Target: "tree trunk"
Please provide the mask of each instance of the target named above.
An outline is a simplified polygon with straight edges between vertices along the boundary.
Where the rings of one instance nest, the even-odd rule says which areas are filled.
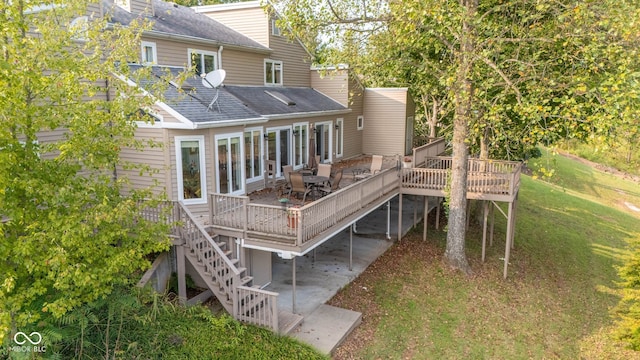
[[[474,48],[472,29],[470,23],[475,15],[478,0],[461,0],[465,10],[462,26],[460,52],[457,57],[458,67],[456,76],[455,101],[452,168],[450,192],[448,229],[445,257],[450,266],[469,274],[471,270],[466,257],[465,248],[466,224],[466,207],[467,203],[466,194],[468,147],[467,141],[471,110],[473,90],[472,83],[473,52]]]

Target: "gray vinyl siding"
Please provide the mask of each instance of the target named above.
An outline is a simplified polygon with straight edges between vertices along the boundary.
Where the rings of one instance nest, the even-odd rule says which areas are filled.
[[[196,44],[185,42],[172,40],[160,39],[149,36],[143,36],[142,41],[154,42],[156,46],[158,65],[173,66],[186,67],[189,63],[188,49],[194,49],[213,52],[218,52],[218,46],[209,46],[201,44]],[[141,56],[141,51],[139,51],[139,56]]]
[[[335,100],[344,106],[349,108],[349,86],[348,77],[346,71],[331,71],[311,70],[310,75],[311,86],[319,91]]]
[[[364,106],[363,152],[367,154],[391,155],[404,154],[405,131],[406,123],[408,95],[406,89],[365,89]]]
[[[135,134],[136,139],[144,141],[150,141],[154,142],[155,146],[147,146],[142,150],[138,150],[127,148],[122,149],[121,154],[121,158],[124,163],[140,164],[147,166],[151,169],[151,173],[145,172],[141,175],[139,169],[123,169],[121,166],[117,171],[118,177],[125,177],[129,179],[131,188],[138,189],[144,189],[154,187],[154,193],[157,194],[165,191],[166,187],[166,172],[169,171],[169,167],[165,160],[165,153],[166,149],[164,133],[167,130],[152,128],[137,128]]]
[[[344,140],[345,138],[343,153],[344,153],[343,158],[348,158],[363,154],[363,139],[364,131],[357,129],[357,117],[364,114],[364,94],[362,88],[357,84],[351,81],[350,92],[352,93],[350,102],[351,102],[350,108],[352,109],[352,113],[345,115],[345,121]]]
[[[302,46],[297,40],[290,40],[283,36],[278,36],[270,35],[270,47],[274,50],[269,58],[275,60],[283,61],[283,86],[311,87],[310,71],[309,70],[311,65],[308,54]]]
[[[233,49],[223,49],[222,54],[222,66],[226,72],[226,77],[225,84],[232,85],[245,85],[264,86],[264,61],[265,55],[248,52],[244,52]]]
[[[268,18],[264,11],[260,6],[251,8],[215,11],[203,13],[232,29],[269,48],[269,23]]]

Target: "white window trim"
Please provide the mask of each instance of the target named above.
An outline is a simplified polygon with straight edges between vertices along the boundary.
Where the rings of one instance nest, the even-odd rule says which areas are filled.
[[[240,190],[231,192],[225,194],[232,195],[242,195],[246,193],[246,180],[245,165],[244,136],[244,132],[236,132],[232,133],[228,133],[220,134],[214,136],[214,162],[215,169],[218,169],[219,163],[218,143],[220,139],[229,139],[237,136],[240,140],[240,157],[241,161],[240,165],[242,186]],[[216,170],[216,193],[220,193],[220,176],[219,171]]]
[[[275,36],[282,36],[282,34],[281,30],[277,25],[277,20],[276,18],[272,18],[271,20],[271,24],[272,28],[271,34]]]
[[[344,144],[344,119],[342,118],[337,118],[336,122],[336,126],[339,128],[335,130],[335,131],[336,155],[335,153],[336,158],[340,158],[343,156]]]
[[[253,127],[251,128],[246,128],[243,133],[243,142],[244,140],[244,133],[250,132],[259,131],[259,142],[260,154],[258,154],[260,165],[260,173],[256,176],[252,178],[246,178],[246,183],[252,183],[258,181],[264,181],[264,148],[263,144],[264,134],[262,127]],[[247,155],[245,152],[245,162]],[[246,146],[244,143],[241,145]],[[245,176],[249,176],[246,173]]]
[[[156,43],[154,42],[142,41],[141,44],[141,56],[142,64],[158,64],[157,57],[157,50]],[[145,55],[145,47],[149,47],[152,48],[152,58],[153,58],[151,62],[147,61],[144,61]]]
[[[283,62],[281,61],[269,59],[264,59],[263,73],[265,86],[283,86],[283,75],[284,73]],[[272,70],[275,79],[275,65],[280,65],[280,70],[279,83],[268,83],[267,80],[267,76],[266,72],[267,68],[267,63],[273,63]]]
[[[359,115],[357,118],[357,130],[362,130],[364,126],[364,119],[363,115]]]
[[[329,154],[329,158],[323,163],[332,163],[334,158],[334,149],[333,145],[334,141],[333,136],[334,138],[334,125],[333,121],[325,121],[323,122],[316,122],[313,126],[317,129],[318,125],[328,126],[329,130],[327,133],[329,137],[328,142]],[[314,141],[317,141],[318,134],[316,133],[314,136]],[[317,142],[316,145],[316,154],[318,150]],[[322,161],[322,155],[321,157],[321,163]]]
[[[178,199],[187,205],[194,204],[206,204],[207,202],[206,164],[205,161],[205,140],[204,135],[196,135],[192,136],[174,136],[176,160],[177,181]],[[200,178],[202,189],[201,199],[184,199],[184,192],[182,171],[183,173],[182,164],[182,151],[181,142],[185,141],[198,141],[200,166]]]
[[[294,170],[298,170],[304,168],[309,161],[308,157],[309,149],[309,142],[311,127],[309,122],[300,122],[292,124],[292,135],[294,140],[292,143],[293,153],[294,159],[293,157]],[[295,165],[296,159],[294,158],[298,156],[298,148],[296,148],[295,139],[296,135],[294,133],[296,129],[302,127],[306,127],[306,136],[301,141],[306,143],[306,153],[300,154],[302,157],[302,165]],[[303,136],[300,134],[296,136]]]
[[[210,55],[214,57],[214,61],[213,62],[214,66],[214,70],[218,69],[218,53],[214,51],[210,51],[197,49],[193,48],[188,48],[188,56],[187,63],[189,67],[190,70],[192,70],[192,58],[193,54],[197,54]],[[197,75],[201,75],[203,74],[199,74]]]

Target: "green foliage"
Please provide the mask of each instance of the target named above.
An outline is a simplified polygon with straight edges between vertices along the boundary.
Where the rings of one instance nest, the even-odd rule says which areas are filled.
[[[34,326],[40,319],[58,318],[83,304],[97,301],[108,295],[114,286],[126,283],[133,272],[150,266],[146,255],[168,249],[167,225],[148,222],[140,216],[142,207],[154,207],[157,202],[144,200],[152,196],[151,189],[127,190],[128,180],[117,172],[121,169],[133,166],[120,159],[120,149],[138,149],[156,145],[134,139],[135,120],[149,120],[130,116],[152,105],[158,93],[143,94],[120,79],[116,74],[133,78],[145,76],[145,71],[130,75],[126,61],[139,58],[139,37],[148,24],[135,22],[127,30],[115,25],[107,31],[107,19],[94,17],[99,2],[72,0],[61,6],[42,8],[32,2],[13,1],[0,3],[0,88],[0,149],[0,235],[3,239],[0,248],[0,343],[7,343],[10,334]],[[90,14],[85,26],[71,26],[73,19],[82,14]]]
[[[210,358],[241,359],[320,359],[325,358],[308,346],[300,344],[289,338],[282,337],[264,329],[243,325],[227,315],[215,316],[204,306],[185,307],[147,288],[130,290],[119,288],[106,298],[75,309],[54,322],[40,324],[38,328],[46,344],[46,356],[67,359],[101,358],[190,359]]]
[[[626,258],[623,266],[619,267],[619,275],[621,279],[620,285],[623,289],[623,295],[621,301],[615,309],[614,314],[618,322],[618,326],[616,334],[619,339],[625,341],[633,350],[640,351],[640,240],[637,239],[631,242],[629,253]]]
[[[565,0],[555,3],[533,0],[505,1],[501,0],[479,1],[471,19],[464,12],[464,4],[458,1],[422,0],[395,1],[379,0],[304,1],[283,0],[275,1],[294,33],[303,39],[309,47],[323,49],[322,58],[329,63],[348,63],[350,67],[367,86],[408,86],[419,105],[417,111],[425,115],[422,121],[431,120],[434,103],[437,121],[448,130],[444,134],[450,137],[458,79],[456,73],[461,66],[463,22],[468,21],[473,44],[469,53],[472,69],[466,78],[474,84],[470,95],[469,142],[472,153],[480,153],[481,142],[485,142],[489,156],[494,158],[523,159],[539,142],[548,145],[562,138],[607,138],[613,142],[624,142],[629,147],[639,143],[638,102],[639,69],[640,7],[637,1],[593,1]]]

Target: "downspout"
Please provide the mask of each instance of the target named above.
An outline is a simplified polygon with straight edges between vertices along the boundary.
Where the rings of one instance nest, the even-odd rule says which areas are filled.
[[[223,50],[224,47],[221,44],[217,52],[218,62],[218,69],[222,69],[222,61],[221,54]]]

